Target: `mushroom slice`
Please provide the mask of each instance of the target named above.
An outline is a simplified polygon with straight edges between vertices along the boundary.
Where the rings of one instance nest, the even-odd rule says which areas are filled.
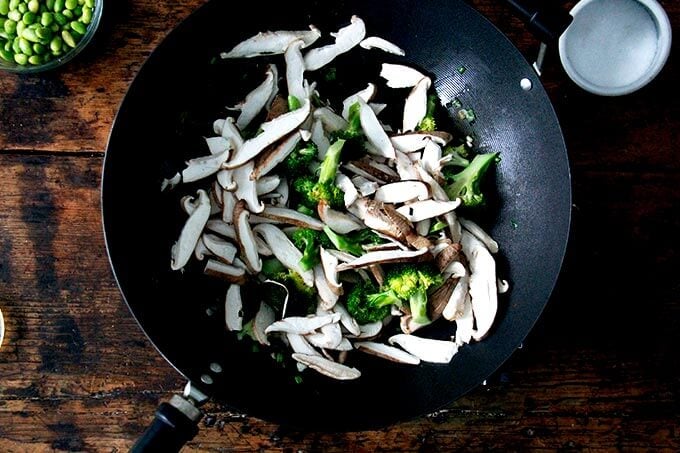
[[[476,330],[472,336],[477,342],[487,335],[493,323],[497,310],[498,296],[497,292],[495,262],[492,256],[484,244],[467,231],[463,231],[461,242],[463,252],[468,260],[470,271],[469,291],[472,305],[472,309],[476,323]]]
[[[279,186],[280,182],[280,177],[276,175],[266,176],[260,178],[256,180],[256,192],[258,196],[268,194],[272,192]]]
[[[233,118],[229,117],[223,121],[219,134],[230,142],[233,149],[237,151],[241,148],[244,142],[239,130],[234,123]]]
[[[361,335],[361,329],[359,325],[356,320],[352,317],[342,303],[337,303],[333,309],[336,313],[340,313],[340,324],[351,334],[357,336]]]
[[[368,179],[362,176],[354,176],[351,180],[363,198],[364,197],[369,196],[375,193],[380,186],[377,182]]]
[[[337,267],[339,263],[337,258],[322,247],[320,247],[320,255],[321,265],[323,269],[324,275],[327,281],[329,288],[337,295],[343,294],[342,284],[338,283],[338,272]]]
[[[331,288],[325,276],[323,268],[320,264],[313,267],[314,280],[315,286],[317,290],[320,301],[320,307],[325,310],[331,310],[337,302],[339,297],[337,293]]]
[[[503,294],[509,291],[510,287],[509,283],[507,280],[503,279],[498,279],[497,284],[498,290],[498,294]]]
[[[456,344],[461,345],[470,343],[474,333],[474,319],[470,296],[467,293],[464,299],[460,316],[455,319],[456,325],[456,329],[455,340]]]
[[[393,159],[396,157],[394,147],[379,121],[375,113],[369,105],[361,99],[359,98],[357,102],[359,102],[361,106],[360,113],[360,120],[362,128],[370,144],[378,151],[378,155]]]
[[[341,329],[339,323],[331,323],[320,328],[320,332],[316,332],[306,335],[306,339],[314,346],[324,349],[336,349],[342,342],[343,338]],[[352,349],[351,344],[350,344],[348,349]]]
[[[386,251],[370,252],[350,262],[338,265],[338,271],[367,267],[374,264],[382,264],[406,262],[419,262],[428,260],[432,257],[427,248],[414,251],[390,250]]]
[[[312,44],[321,36],[321,32],[314,25],[309,25],[310,30],[292,31],[271,31],[261,32],[254,36],[238,44],[228,52],[224,52],[220,54],[221,59],[240,58],[248,58],[269,55],[283,54],[289,45],[294,41],[300,39],[303,43],[302,48],[307,47]]]
[[[402,334],[398,334],[389,338],[388,341],[391,345],[396,344],[400,346],[405,350],[425,362],[436,363],[449,363],[458,350],[458,346],[454,342],[422,338],[412,335]]]
[[[469,292],[469,275],[464,275],[458,279],[458,281],[451,294],[447,303],[442,312],[442,316],[449,321],[460,319],[464,313],[464,304]]]
[[[257,87],[248,94],[242,104],[241,111],[237,119],[236,124],[240,130],[244,130],[262,110],[269,100],[277,83],[277,76],[278,72],[275,66],[270,64],[266,72],[265,80]]]
[[[280,116],[268,122],[263,123],[261,126],[263,132],[251,139],[244,142],[242,146],[238,148],[231,160],[226,164],[226,168],[236,168],[241,166],[250,161],[257,156],[266,148],[291,132],[301,125],[308,116],[310,112],[310,102],[306,100],[300,108]],[[252,173],[252,168],[248,175]]]
[[[417,365],[421,363],[419,358],[400,349],[380,343],[368,341],[356,342],[354,345],[357,349],[372,355],[398,363]]]
[[[445,145],[453,139],[450,133],[436,131],[434,132],[413,132],[399,135],[395,135],[390,138],[393,145],[396,149],[406,153],[416,152],[426,148],[428,143],[432,142],[441,146]]]
[[[416,231],[416,233],[422,236],[427,236],[430,230],[431,224],[431,219],[426,219],[424,220],[416,223],[415,227]]]
[[[396,210],[411,222],[419,222],[419,221],[436,217],[445,214],[454,210],[460,205],[460,200],[458,199],[455,201],[443,201],[431,200],[417,201],[401,207]]]
[[[382,66],[380,76],[387,81],[387,86],[391,88],[409,88],[414,86],[425,77],[422,73],[412,68],[403,65],[383,63]]]
[[[216,178],[219,185],[225,190],[232,192],[236,190],[237,186],[233,179],[233,170],[221,169],[223,170],[218,171]]]
[[[330,208],[330,206],[323,200],[318,203],[318,208],[317,210],[320,218],[330,229],[339,234],[346,234],[350,232],[360,230],[366,228],[363,224],[348,215]]]
[[[440,252],[435,254],[435,258],[438,269],[442,272],[449,267],[452,262],[460,260],[460,255],[461,247],[459,243],[453,243],[446,245],[445,243],[443,248]]]
[[[205,226],[206,230],[216,233],[231,239],[236,239],[235,231],[233,226],[221,220],[214,219],[208,221]]]
[[[289,44],[285,51],[286,75],[287,87],[289,96],[293,96],[301,102],[307,99],[307,94],[303,85],[305,66],[304,60],[300,49],[304,47],[304,42],[301,40],[295,40]]]
[[[225,280],[231,283],[242,285],[246,282],[245,270],[241,268],[213,259],[209,259],[204,269],[204,274]]]
[[[301,138],[301,134],[297,131],[296,131],[283,138],[281,142],[268,148],[259,155],[255,161],[254,169],[250,176],[250,179],[257,180],[261,177],[267,174],[288,157],[295,149]]]
[[[171,190],[179,184],[181,183],[182,179],[182,177],[180,173],[176,173],[172,178],[164,178],[161,184],[160,190],[163,192],[167,189],[167,190]]]
[[[420,200],[425,200],[430,198],[429,187],[421,181],[402,181],[395,183],[387,184],[378,188],[375,193],[374,200],[387,203],[403,203],[417,199]]]
[[[371,339],[377,337],[380,333],[384,325],[381,321],[374,322],[362,325],[359,325],[360,333],[359,335],[345,335],[349,338],[364,339]]]
[[[327,249],[326,252],[327,252],[331,255],[344,263],[350,262],[356,259],[357,258],[353,255],[347,252],[342,251],[333,249]]]
[[[383,184],[391,182],[398,182],[399,178],[398,175],[394,175],[390,168],[389,172],[384,168],[378,167],[375,163],[371,164],[369,160],[364,159],[360,160],[349,161],[345,166],[348,170],[356,174],[372,181],[378,182],[379,184]]]
[[[282,207],[287,206],[289,197],[289,188],[287,179],[284,177],[282,177],[279,187],[277,187],[276,191],[280,196],[278,199],[273,201],[272,204]]]
[[[236,196],[231,192],[225,190],[223,193],[223,201],[222,216],[222,220],[227,223],[233,223],[233,213],[235,206],[237,202]]]
[[[430,320],[433,322],[440,318],[445,308],[450,300],[454,290],[458,283],[459,279],[458,278],[448,277],[443,284],[432,293],[428,295],[428,304],[430,308]]]
[[[426,144],[423,151],[421,159],[421,164],[423,169],[432,175],[439,175],[441,169],[440,162],[442,153],[442,149],[440,145],[433,140],[429,140]]]
[[[242,200],[246,202],[250,211],[254,213],[261,213],[264,209],[264,204],[258,199],[256,182],[249,178],[254,168],[254,162],[250,161],[244,165],[234,170],[233,175],[236,186],[235,196],[238,200]]]
[[[339,55],[347,52],[357,45],[364,39],[366,32],[365,25],[362,19],[356,16],[352,16],[351,22],[348,26],[341,28],[337,33],[332,34],[335,38],[335,43],[310,50],[305,56],[304,60],[306,69],[312,71],[319,69],[329,63]]]
[[[178,241],[173,245],[171,253],[171,266],[172,270],[178,270],[184,267],[195,250],[198,241],[210,215],[210,211],[211,207],[209,198],[207,194],[204,190],[198,190],[198,202],[190,215],[181,232]]]
[[[234,224],[237,240],[241,253],[249,269],[256,273],[261,271],[262,267],[262,260],[260,259],[254,233],[251,228],[249,221],[249,213],[246,208],[245,202],[239,201],[234,210]]]
[[[463,228],[469,232],[484,244],[491,253],[497,253],[499,249],[498,243],[487,233],[478,225],[474,222],[463,218],[458,218],[459,221]]]
[[[396,168],[401,180],[410,180],[419,179],[419,176],[416,170],[414,165],[406,154],[396,149]]]
[[[218,172],[223,164],[229,158],[230,150],[228,149],[221,153],[192,159],[186,162],[187,166],[182,172],[182,178],[183,182],[193,182],[210,176]]]
[[[321,119],[316,118],[312,126],[311,133],[312,134],[311,139],[313,143],[317,146],[318,150],[318,156],[317,156],[320,160],[324,159],[328,149],[330,146],[330,142],[325,133]]]
[[[206,144],[208,147],[210,154],[219,154],[230,149],[231,145],[225,138],[220,136],[214,137],[206,137],[205,140]]]
[[[360,99],[367,103],[375,96],[377,90],[376,85],[372,83],[368,83],[367,87],[364,89],[347,97],[343,102],[343,107],[342,116],[345,120],[349,120],[349,111],[352,105],[356,103]]]
[[[237,251],[236,247],[232,244],[212,234],[204,234],[202,236],[201,241],[210,252],[227,263],[232,263],[236,255]]]
[[[321,355],[307,340],[304,336],[298,334],[292,333],[286,333],[286,338],[287,338],[291,348],[294,352],[307,355],[321,357]]]
[[[336,183],[344,193],[344,203],[346,207],[352,205],[357,198],[358,198],[359,194],[351,179],[342,173],[338,173],[336,177]]]
[[[382,38],[378,37],[369,37],[361,41],[359,45],[362,48],[369,50],[374,48],[382,50],[388,53],[394,54],[400,56],[405,56],[405,51],[396,45]]]
[[[204,260],[206,256],[208,256],[212,255],[212,253],[206,246],[201,236],[198,241],[194,250],[194,255],[197,260],[202,261]]]
[[[327,107],[321,107],[314,110],[313,116],[316,120],[320,120],[326,131],[330,132],[334,132],[343,130],[347,128],[348,124],[346,120]]]
[[[340,317],[339,313],[325,315],[305,317],[292,317],[284,318],[279,321],[274,322],[265,329],[265,333],[277,332],[294,333],[302,335],[306,335],[326,325],[336,323],[339,321]]]
[[[233,331],[238,331],[242,330],[242,322],[243,320],[241,290],[239,285],[232,284],[227,291],[225,301],[225,319],[228,330]]]
[[[414,86],[406,100],[403,115],[403,126],[402,130],[406,132],[415,130],[426,115],[427,113],[427,92],[431,85],[431,79],[428,77],[424,77]]]
[[[304,228],[308,228],[319,231],[323,230],[324,223],[312,217],[291,209],[270,206],[266,206],[262,213],[260,213],[260,217],[276,221],[277,222],[298,226]]]
[[[261,224],[252,229],[262,236],[276,258],[286,267],[298,273],[302,278],[306,285],[312,287],[314,283],[314,276],[312,270],[303,270],[299,263],[302,258],[302,254],[294,245],[282,230],[273,225],[267,224]]]
[[[316,356],[297,353],[293,353],[292,356],[294,360],[315,370],[322,374],[338,380],[352,380],[360,377],[361,373],[358,369],[349,367],[332,361],[323,357]]]
[[[259,343],[265,345],[269,346],[270,344],[267,336],[266,329],[275,322],[275,312],[269,305],[264,302],[261,302],[253,322],[253,333]]]
[[[265,121],[269,121],[282,115],[288,112],[288,104],[286,99],[282,95],[278,93],[278,88],[276,94],[267,105],[268,112],[266,116]]]

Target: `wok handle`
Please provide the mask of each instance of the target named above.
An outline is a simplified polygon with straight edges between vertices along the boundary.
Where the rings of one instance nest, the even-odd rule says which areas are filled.
[[[574,19],[567,11],[562,8],[553,6],[547,6],[545,1],[525,0],[506,0],[509,5],[515,10],[518,15],[527,25],[529,30],[542,42],[550,44],[556,42]]]
[[[130,453],[146,453],[159,452],[170,453],[177,452],[198,433],[198,423],[204,414],[189,401],[175,394],[169,403],[162,403],[158,408],[153,421],[131,449]]]

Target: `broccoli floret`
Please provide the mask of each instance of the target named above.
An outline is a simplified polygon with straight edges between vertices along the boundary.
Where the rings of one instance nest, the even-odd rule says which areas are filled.
[[[318,153],[318,147],[311,141],[309,142],[302,142],[282,163],[284,169],[287,175],[302,175],[310,173],[310,166],[314,161]]]
[[[305,270],[311,269],[320,262],[319,246],[332,247],[332,244],[326,235],[322,232],[306,228],[301,228],[294,232],[292,238],[293,242],[297,248],[303,250],[303,256],[300,262],[301,267]]]
[[[341,152],[346,140],[339,139],[330,146],[324,159],[320,167],[318,180],[315,181],[311,176],[303,176],[294,180],[293,185],[294,190],[301,196],[303,204],[311,209],[315,209],[320,201],[326,201],[332,208],[339,209],[344,207],[344,193],[335,183],[335,178],[339,165]]]
[[[443,163],[444,166],[453,166],[466,167],[471,163],[467,158],[469,154],[464,144],[455,147],[451,146],[447,146],[442,152],[443,157],[448,158]]]
[[[381,305],[369,300],[369,296],[377,291],[377,287],[369,281],[363,281],[354,286],[348,294],[346,302],[346,308],[351,315],[358,323],[363,324],[372,322],[381,321],[390,314],[389,304]]]
[[[313,210],[304,205],[299,205],[297,209],[297,211],[306,215],[311,216],[316,216],[316,212]]]
[[[459,173],[450,176],[451,183],[445,190],[451,199],[460,198],[464,206],[471,207],[482,205],[485,201],[484,194],[481,192],[480,183],[483,177],[492,163],[498,159],[498,153],[490,153],[475,156],[471,163]]]
[[[365,229],[354,232],[348,234],[347,237],[352,241],[362,245],[379,245],[387,241],[376,234],[373,230],[367,228]]]
[[[443,277],[431,266],[425,265],[417,266],[408,264],[396,266],[387,273],[382,292],[371,295],[367,298],[375,304],[383,303],[400,305],[404,301],[408,301],[410,310],[414,321],[420,324],[427,324],[429,320],[427,313],[427,292],[430,287],[442,285]]]
[[[301,103],[299,99],[293,95],[289,95],[287,99],[289,111],[293,111],[298,109],[301,107]]]
[[[348,113],[348,124],[347,129],[336,131],[331,136],[336,139],[350,140],[354,140],[363,138],[364,134],[361,124],[360,118],[361,104],[358,102],[354,102],[350,107]]]
[[[356,256],[360,256],[365,252],[359,243],[353,241],[347,237],[336,233],[327,226],[325,226],[323,230],[330,241],[338,250],[344,251],[352,254]]]
[[[435,131],[437,127],[435,117],[435,112],[438,100],[437,95],[433,94],[428,96],[427,105],[427,111],[426,115],[420,123],[417,129],[424,132],[430,132]]]

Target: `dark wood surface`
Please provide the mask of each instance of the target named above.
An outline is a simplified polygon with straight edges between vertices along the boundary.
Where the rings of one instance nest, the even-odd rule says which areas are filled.
[[[572,233],[564,269],[547,310],[521,349],[485,384],[437,414],[378,431],[338,434],[287,432],[270,423],[229,412],[218,405],[209,405],[199,434],[184,451],[450,451],[454,450],[621,451],[680,451],[680,355],[680,262],[678,255],[680,224],[680,121],[677,83],[680,77],[676,46],[664,71],[651,85],[632,95],[616,98],[595,97],[578,89],[561,70],[553,51],[543,79],[562,123],[571,161],[574,197]],[[95,44],[64,70],[40,76],[0,75],[0,306],[6,318],[7,335],[0,351],[0,451],[125,451],[143,430],[158,404],[184,385],[176,372],[154,351],[126,309],[108,267],[100,219],[99,188],[102,160],[111,123],[126,89],[145,58],[169,30],[203,2],[199,0],[168,2],[115,0]],[[538,45],[498,1],[478,0],[471,2],[505,32],[530,59]],[[663,0],[675,30],[680,23],[680,4]]]

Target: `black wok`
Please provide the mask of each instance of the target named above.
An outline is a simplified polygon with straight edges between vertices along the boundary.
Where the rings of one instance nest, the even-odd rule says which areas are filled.
[[[210,1],[172,32],[151,56],[140,71],[121,106],[112,131],[105,160],[102,192],[103,220],[108,251],[115,276],[129,308],[160,353],[203,393],[249,415],[310,430],[355,430],[377,428],[436,410],[471,390],[498,368],[521,343],[547,303],[563,261],[570,220],[571,190],[567,154],[557,118],[536,74],[515,47],[490,23],[460,0],[416,2],[359,1],[311,2],[241,3],[237,13],[230,2]],[[170,195],[159,193],[160,180],[180,168],[183,161],[200,153],[200,136],[210,134],[213,120],[224,114],[224,107],[244,93],[231,93],[229,87],[243,85],[242,74],[251,71],[256,63],[213,64],[212,57],[258,31],[270,29],[300,29],[312,23],[327,33],[348,22],[353,13],[365,19],[370,35],[382,36],[402,46],[408,52],[405,61],[433,74],[439,97],[475,110],[476,120],[472,123],[457,120],[456,107],[451,107],[452,118],[463,131],[474,135],[481,152],[500,151],[502,159],[495,172],[495,192],[485,218],[479,220],[501,244],[500,274],[510,282],[511,291],[500,299],[500,312],[488,339],[462,348],[449,365],[403,366],[354,353],[351,362],[363,371],[360,380],[340,382],[305,372],[303,384],[295,384],[288,369],[276,368],[267,354],[255,354],[225,330],[223,304],[226,285],[203,276],[200,267],[189,267],[185,273],[171,272],[169,250],[185,221],[178,208],[179,196],[196,191],[190,186]],[[343,62],[361,73],[362,84],[378,75],[378,60],[397,60],[375,50],[366,56]],[[449,325],[430,330],[433,336],[446,336]]]

